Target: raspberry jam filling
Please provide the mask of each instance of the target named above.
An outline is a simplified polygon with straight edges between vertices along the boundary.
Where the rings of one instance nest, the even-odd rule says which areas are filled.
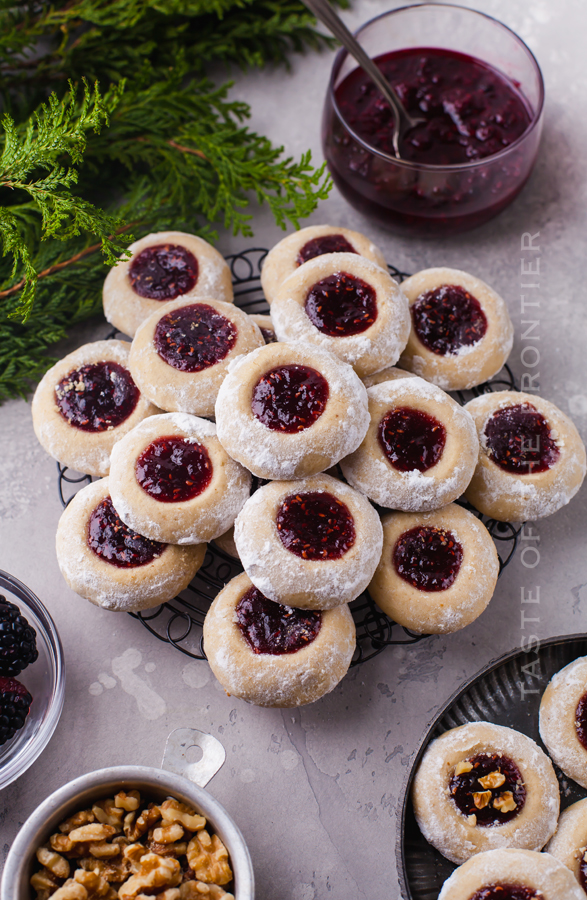
[[[140,252],[132,261],[129,268],[129,277],[132,288],[140,297],[161,301],[171,300],[192,290],[197,281],[199,269],[197,260],[193,254],[183,246],[170,244],[164,244],[149,247]]]
[[[411,47],[378,55],[374,60],[389,82],[395,87],[406,110],[414,116],[425,120],[406,132],[401,149],[402,159],[434,165],[453,165],[487,157],[502,150],[521,136],[530,124],[530,110],[517,85],[481,60],[450,49]],[[393,156],[393,113],[374,84],[361,68],[356,68],[335,88],[338,105],[344,119],[367,144]]]
[[[456,355],[462,347],[469,347],[479,342],[487,332],[487,320],[479,301],[471,294],[459,285],[444,285],[420,295],[411,308],[412,318],[415,332],[424,346],[432,352],[439,355]]]
[[[486,423],[483,435],[483,444],[492,460],[501,468],[510,473],[521,475],[545,472],[553,466],[561,455],[547,420],[530,402],[496,410]]]
[[[129,371],[118,363],[109,361],[86,365],[71,372],[59,382],[55,389],[56,404],[61,414],[69,424],[83,431],[96,433],[112,429],[126,420],[134,411],[140,396],[139,390],[135,384]]]
[[[542,892],[538,893],[532,888],[521,885],[517,885],[506,883],[499,883],[486,886],[477,891],[468,900],[544,900]]]
[[[317,237],[307,242],[300,250],[296,261],[298,266],[314,258],[325,254],[345,252],[352,253],[358,253],[343,235],[339,234],[332,234]]]
[[[399,407],[388,412],[381,420],[378,429],[378,440],[385,455],[393,467],[402,472],[417,470],[423,472],[437,464],[442,455],[446,440],[446,430],[440,421],[424,412],[408,407]]]
[[[271,601],[253,586],[241,597],[236,607],[236,621],[241,632],[254,654],[284,655],[297,652],[315,640],[321,628],[322,616],[320,612],[310,611],[293,608]]]
[[[575,715],[575,727],[577,736],[579,741],[586,750],[587,748],[587,692],[580,699],[577,705]]]
[[[251,406],[253,414],[264,425],[270,429],[291,434],[304,430],[314,424],[323,413],[329,397],[328,382],[319,372],[308,366],[296,365],[286,365],[270,370],[261,377],[253,389]]]
[[[136,479],[145,492],[155,499],[162,502],[183,502],[193,499],[204,491],[210,484],[213,472],[213,466],[206,448],[201,444],[182,438],[169,436],[159,438],[149,444],[138,459],[135,467]]]
[[[160,319],[156,327],[154,337],[154,345],[159,355],[167,364],[180,371],[193,373],[201,371],[223,360],[234,346],[237,338],[237,330],[231,321],[206,304],[199,303],[182,307],[167,314]]]
[[[354,544],[356,535],[353,517],[348,508],[343,502],[328,492],[307,492],[299,494],[292,494],[285,499],[277,512],[276,523],[279,536],[283,545],[297,556],[310,560],[332,560],[341,558]]]
[[[141,536],[123,523],[113,505],[110,497],[106,497],[92,512],[89,519],[87,543],[91,550],[104,561],[109,563],[119,568],[131,568],[146,565],[161,555],[167,545]]]
[[[362,333],[374,323],[377,317],[376,291],[360,278],[340,271],[323,279],[310,288],[305,301],[305,310],[310,320],[320,332],[333,337],[343,337]]]
[[[449,790],[453,801],[462,814],[476,819],[470,823],[485,827],[503,824],[515,818],[523,809],[526,798],[526,791],[519,768],[513,760],[502,754],[480,754],[472,758],[460,762],[456,765],[449,783]]]
[[[393,564],[398,575],[414,587],[427,592],[435,592],[448,589],[454,582],[459,572],[463,557],[462,546],[452,532],[431,526],[418,526],[400,535],[393,550]]]

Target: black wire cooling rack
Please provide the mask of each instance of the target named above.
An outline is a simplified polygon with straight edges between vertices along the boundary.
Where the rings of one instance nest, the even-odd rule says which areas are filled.
[[[204,619],[211,602],[228,581],[244,570],[241,564],[214,544],[208,547],[204,563],[187,589],[171,601],[149,610],[129,614],[140,622],[157,639],[171,645],[189,658],[205,660],[202,631]],[[357,645],[351,666],[358,665],[376,656],[388,646],[411,644],[421,640],[427,635],[417,634],[394,622],[379,609],[366,590],[350,606],[357,632]],[[249,313],[268,313],[269,309],[262,292],[260,281],[261,265],[268,251],[262,248],[252,248],[227,257],[233,280],[235,304]],[[521,527],[484,517],[466,501],[456,501],[476,515],[485,525],[496,543],[500,564],[500,574],[515,554]],[[455,397],[463,404],[473,397],[496,390],[517,390],[511,369],[507,365],[494,379],[471,390],[455,392]],[[61,503],[65,507],[79,489],[92,481],[92,476],[73,473],[58,463],[58,490]],[[387,266],[393,278],[400,282],[409,275],[391,265]]]

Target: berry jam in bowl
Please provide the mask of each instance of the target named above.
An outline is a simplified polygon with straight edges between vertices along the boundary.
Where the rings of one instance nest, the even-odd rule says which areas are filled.
[[[392,147],[393,115],[380,93],[343,48],[335,58],[323,112],[322,134],[323,150],[334,182],[346,200],[360,212],[397,233],[434,236],[461,232],[485,223],[507,207],[523,188],[535,163],[542,129],[544,89],[540,68],[530,50],[512,30],[487,15],[451,4],[423,4],[389,11],[364,24],[355,35],[392,84],[408,112],[422,122],[406,132],[400,144],[401,159],[395,158]]]
[[[0,571],[0,742],[0,789],[4,788],[25,772],[38,757],[49,741],[58,723],[64,702],[65,672],[62,646],[54,623],[39,599],[21,582],[4,571]],[[30,708],[27,716],[26,709],[30,701]],[[26,698],[26,693],[32,698],[32,702]]]

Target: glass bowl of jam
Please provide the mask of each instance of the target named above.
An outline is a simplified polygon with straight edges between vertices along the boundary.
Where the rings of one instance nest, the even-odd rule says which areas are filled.
[[[400,146],[401,159],[395,158],[392,146],[393,114],[381,94],[343,48],[335,57],[323,113],[322,132],[323,151],[335,184],[348,202],[363,214],[397,233],[435,236],[461,232],[485,223],[509,205],[522,189],[531,172],[537,155],[543,121],[544,85],[538,62],[523,41],[505,25],[482,13],[455,5],[426,3],[392,10],[369,21],[356,32],[356,37],[391,82],[409,113],[423,121],[405,133]]]

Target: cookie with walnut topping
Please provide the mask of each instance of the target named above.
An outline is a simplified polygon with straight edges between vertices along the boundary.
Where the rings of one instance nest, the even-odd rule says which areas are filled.
[[[508,847],[538,851],[545,845],[556,829],[560,804],[559,786],[552,764],[537,744],[527,736],[513,729],[486,722],[473,722],[447,731],[430,744],[422,757],[413,782],[412,799],[417,822],[425,838],[453,863],[460,864],[482,851]]]

